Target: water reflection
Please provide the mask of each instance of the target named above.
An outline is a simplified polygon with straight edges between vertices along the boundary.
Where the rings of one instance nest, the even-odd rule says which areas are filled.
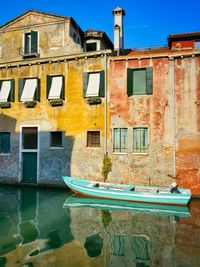
[[[0,267],[49,267],[87,267],[121,267],[125,266],[129,267],[166,266],[199,266],[200,258],[200,202],[191,202],[190,211],[179,209],[177,215],[173,209],[169,211],[164,210],[164,214],[146,207],[145,208],[146,212],[142,212],[137,205],[130,210],[127,206],[124,211],[120,203],[113,203],[111,208],[108,204],[103,206],[99,202],[96,209],[94,203],[87,199],[87,204],[83,198],[80,205],[70,192],[51,190],[38,190],[31,188],[18,189],[13,187],[0,187],[0,188]],[[66,205],[63,209],[63,203],[70,200],[72,205]]]

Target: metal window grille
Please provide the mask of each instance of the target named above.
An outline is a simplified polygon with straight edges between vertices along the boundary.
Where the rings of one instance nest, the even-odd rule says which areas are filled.
[[[100,131],[88,131],[87,134],[87,147],[100,147]]]
[[[22,132],[22,145],[23,149],[37,149],[38,145],[38,131],[37,127],[23,127]]]
[[[53,147],[62,147],[62,132],[58,131],[54,131],[56,132],[51,132],[50,139],[50,146]]]

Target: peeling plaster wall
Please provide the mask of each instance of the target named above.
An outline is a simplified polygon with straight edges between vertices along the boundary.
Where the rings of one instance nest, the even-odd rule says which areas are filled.
[[[0,72],[0,79],[11,78],[15,78],[15,101],[9,109],[0,109],[0,131],[11,131],[11,155],[7,156],[0,155],[1,181],[14,182],[20,181],[20,169],[21,165],[20,158],[19,142],[20,138],[20,130],[22,126],[39,126],[39,172],[38,183],[40,184],[64,186],[61,177],[63,175],[67,175],[97,179],[101,176],[100,174],[104,151],[103,147],[104,141],[104,99],[102,99],[102,104],[96,105],[89,105],[83,97],[83,72],[87,71],[104,70],[104,58],[100,56],[91,58],[85,58],[63,62],[40,64],[35,64],[28,66],[13,67],[7,69],[3,68]],[[18,79],[21,77],[40,77],[41,99],[34,108],[26,108],[23,103],[18,101]],[[51,107],[46,97],[46,76],[49,74],[63,74],[65,77],[65,98],[63,106],[55,107]],[[98,148],[86,148],[87,130],[96,130],[100,131],[101,141],[101,146]],[[50,149],[50,131],[63,131],[63,148],[59,149]],[[11,120],[12,124],[4,123]],[[11,181],[12,176],[16,178]]]
[[[119,60],[111,61],[110,74],[110,102],[111,124],[110,130],[113,137],[113,128],[128,128],[128,153],[124,154],[116,153],[112,154],[112,147],[110,147],[113,163],[113,170],[109,177],[113,181],[143,184],[166,185],[175,181],[168,176],[173,176],[173,145],[174,139],[173,118],[174,114],[172,83],[174,74],[175,105],[176,143],[176,162],[177,182],[182,186],[192,188],[193,193],[200,193],[200,160],[199,109],[199,81],[200,77],[199,66],[200,61],[199,57],[187,57],[174,60],[174,73],[171,69],[168,57],[164,56],[163,57],[142,59],[134,58],[130,58],[127,60]],[[128,97],[127,92],[127,68],[153,67],[153,95],[136,95]],[[132,135],[133,127],[149,127],[149,150],[147,155],[137,155],[132,153]]]

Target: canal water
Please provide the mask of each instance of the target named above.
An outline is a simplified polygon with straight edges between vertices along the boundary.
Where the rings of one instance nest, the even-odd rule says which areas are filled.
[[[175,267],[200,266],[200,202],[192,201],[189,209],[180,209],[166,208],[153,206],[149,207],[140,205],[131,206],[113,202],[111,203],[91,200],[84,198],[77,198],[68,190],[58,190],[26,188],[20,188],[0,186],[0,267],[124,267],[143,267],[158,266]]]

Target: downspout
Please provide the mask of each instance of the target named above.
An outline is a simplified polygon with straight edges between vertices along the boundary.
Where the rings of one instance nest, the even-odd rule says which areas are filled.
[[[105,74],[104,85],[104,93],[105,97],[104,110],[104,154],[107,154],[107,56],[105,53],[104,58],[104,70]]]
[[[175,98],[176,98],[175,94],[175,90],[174,73],[174,58],[170,58],[170,76],[171,84],[172,102],[172,129],[173,147],[173,178],[176,178],[176,103]]]

